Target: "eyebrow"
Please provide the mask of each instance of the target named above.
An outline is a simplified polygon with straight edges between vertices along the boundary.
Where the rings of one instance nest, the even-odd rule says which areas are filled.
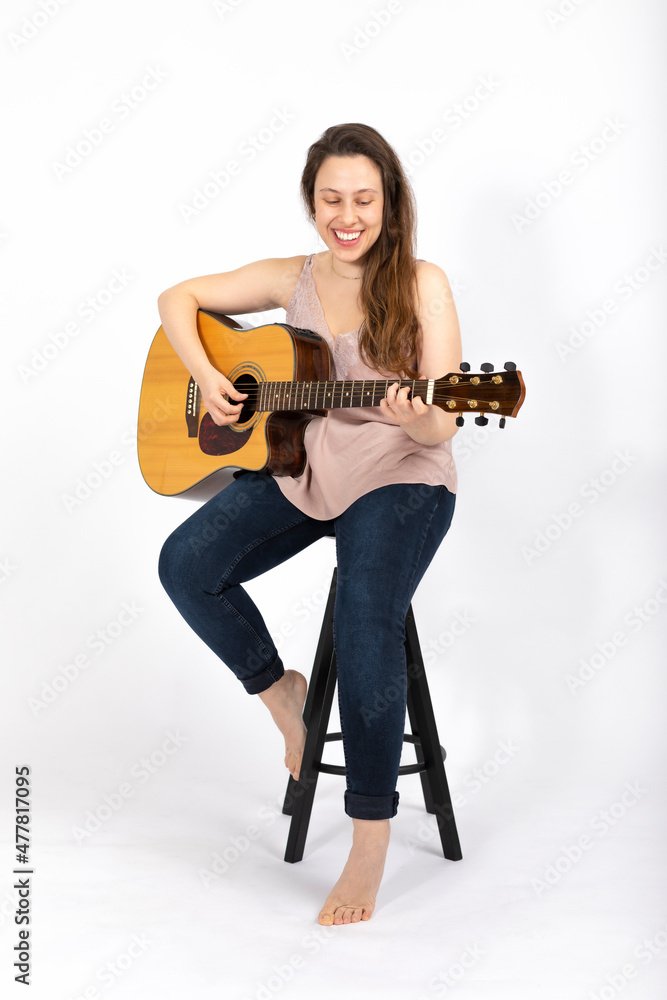
[[[362,188],[354,192],[354,194],[366,193],[371,192],[377,194],[376,189],[370,188]],[[341,193],[337,190],[329,187],[319,188],[319,193],[328,192],[339,194]]]

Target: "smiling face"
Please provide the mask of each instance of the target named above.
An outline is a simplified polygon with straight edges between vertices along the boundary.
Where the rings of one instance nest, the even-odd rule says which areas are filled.
[[[378,238],[381,232],[384,200],[381,174],[374,162],[364,155],[349,156],[330,156],[323,161],[315,178],[314,191],[315,221],[319,235],[341,266],[341,274],[345,269],[351,274],[354,270],[359,271],[365,255]]]

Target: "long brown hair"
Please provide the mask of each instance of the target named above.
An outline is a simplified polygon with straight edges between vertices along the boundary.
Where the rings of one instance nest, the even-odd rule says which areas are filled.
[[[329,127],[309,149],[301,180],[301,193],[311,220],[315,214],[314,189],[316,176],[324,160],[331,156],[366,156],[376,165],[382,177],[384,201],[382,227],[379,237],[367,253],[360,291],[361,305],[364,317],[360,330],[360,353],[366,364],[379,372],[380,368],[401,374],[410,379],[417,379],[417,344],[419,328],[416,310],[415,248],[416,236],[416,207],[413,193],[396,152],[376,130],[364,124],[350,123]]]

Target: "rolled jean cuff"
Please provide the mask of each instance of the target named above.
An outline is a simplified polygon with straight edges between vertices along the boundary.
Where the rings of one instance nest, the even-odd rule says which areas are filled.
[[[278,656],[269,666],[259,673],[249,678],[241,680],[247,693],[252,694],[257,694],[266,690],[284,675],[284,665]]]
[[[392,795],[375,796],[363,795],[346,790],[344,795],[345,813],[353,818],[368,820],[379,820],[395,817],[398,808],[399,794],[396,790]]]

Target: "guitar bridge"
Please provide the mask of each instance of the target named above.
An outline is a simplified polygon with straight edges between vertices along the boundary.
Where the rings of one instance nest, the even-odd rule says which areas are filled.
[[[198,437],[198,431],[200,404],[201,399],[199,388],[193,377],[191,377],[188,384],[185,414],[188,431],[188,437]]]

